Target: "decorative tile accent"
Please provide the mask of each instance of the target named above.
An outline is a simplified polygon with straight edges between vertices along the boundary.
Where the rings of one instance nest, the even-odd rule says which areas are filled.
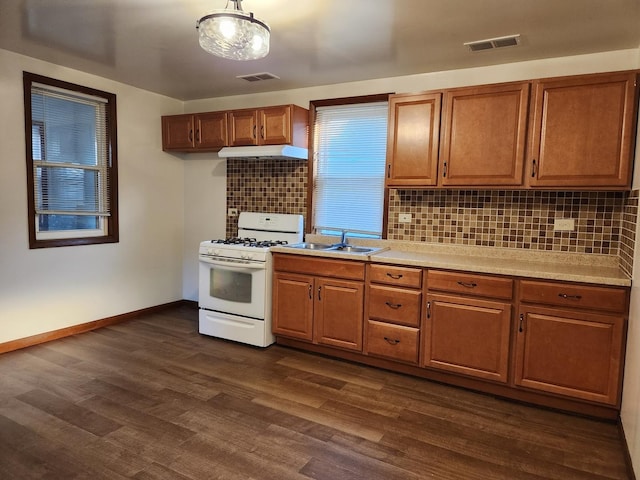
[[[390,189],[388,239],[398,240],[554,251],[618,255],[619,250],[623,208],[626,192],[553,192],[529,191],[407,190]],[[575,219],[575,232],[553,232],[554,219]],[[414,220],[410,223],[398,223],[399,213],[411,213]],[[628,221],[630,228],[631,218],[630,214]]]
[[[639,199],[639,190],[634,190],[629,194],[624,203],[623,208],[620,238],[619,264],[623,271],[630,277],[632,276],[637,224]]]
[[[227,159],[227,208],[237,208],[239,212],[245,211],[271,213],[306,214],[307,188],[307,162],[298,160],[287,160],[265,159],[256,160],[234,159]],[[227,217],[226,228],[227,237],[237,236],[237,217]]]

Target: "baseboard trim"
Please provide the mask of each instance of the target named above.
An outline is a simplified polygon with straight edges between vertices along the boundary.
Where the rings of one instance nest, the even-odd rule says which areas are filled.
[[[177,301],[146,308],[106,318],[72,326],[23,338],[2,343],[0,343],[0,354],[32,346],[104,327],[116,324],[147,314],[154,313],[174,307],[182,305],[191,306],[198,303],[186,300]]]
[[[623,446],[623,452],[625,459],[626,468],[629,480],[636,480],[636,476],[634,470],[632,460],[623,425],[621,420],[619,417],[618,422],[618,427],[620,436]]]

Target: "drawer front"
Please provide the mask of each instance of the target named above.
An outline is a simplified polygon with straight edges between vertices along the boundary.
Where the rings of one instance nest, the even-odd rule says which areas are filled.
[[[513,280],[508,278],[496,277],[482,275],[470,274],[462,272],[448,272],[429,270],[427,274],[427,289],[432,290],[486,297],[504,299],[511,299],[513,294]]]
[[[376,264],[371,264],[369,267],[369,278],[371,282],[405,287],[420,288],[422,284],[422,270],[419,268],[415,268]]]
[[[524,280],[520,282],[521,288],[520,298],[522,302],[568,307],[589,309],[622,313],[626,312],[628,303],[627,290],[623,288],[590,286],[586,286],[567,283],[544,282]]]
[[[370,319],[380,320],[397,324],[415,327],[419,327],[420,323],[421,301],[422,295],[420,290],[412,290],[376,285],[369,285],[368,307],[369,307],[368,315]]]
[[[364,280],[365,266],[364,262],[339,260],[324,258],[316,258],[310,255],[282,254],[276,252],[273,256],[274,271],[282,271],[338,278],[358,280]]]
[[[373,355],[410,363],[417,364],[418,358],[419,330],[414,328],[396,325],[387,324],[374,321],[368,321],[367,328],[367,353]]]

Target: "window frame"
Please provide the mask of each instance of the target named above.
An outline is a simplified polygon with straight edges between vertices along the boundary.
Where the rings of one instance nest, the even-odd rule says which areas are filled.
[[[119,242],[118,198],[117,139],[117,121],[116,98],[115,94],[79,85],[24,71],[23,76],[26,157],[27,177],[27,192],[29,249],[98,244]],[[32,114],[32,84],[40,84],[69,91],[101,98],[105,100],[106,126],[106,144],[108,160],[107,168],[109,177],[109,183],[106,194],[108,198],[110,215],[101,218],[100,222],[106,229],[106,234],[102,234],[97,230],[75,230],[61,231],[41,236],[48,238],[38,238],[38,228],[35,201],[36,182],[34,171],[32,129],[33,125]]]
[[[315,234],[315,211],[313,203],[314,183],[315,176],[313,159],[315,158],[314,143],[315,134],[316,112],[318,107],[347,105],[368,103],[389,102],[389,97],[393,92],[389,93],[350,97],[316,100],[310,101],[309,116],[309,156],[307,178],[307,220],[304,233]],[[383,206],[382,233],[380,238],[387,239],[387,229],[389,198],[388,189],[385,185],[383,195]]]

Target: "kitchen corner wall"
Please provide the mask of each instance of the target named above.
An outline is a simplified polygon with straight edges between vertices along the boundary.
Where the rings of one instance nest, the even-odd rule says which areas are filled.
[[[628,192],[560,192],[550,191],[416,190],[390,189],[387,239],[432,243],[481,246],[544,251],[608,255],[617,256],[622,269],[630,276],[632,272],[638,207],[638,191]],[[295,160],[248,160],[230,159],[227,163],[227,207],[245,211],[306,214],[308,162]],[[553,231],[554,219],[575,219],[575,230],[571,232]],[[226,228],[227,236],[237,236],[237,217],[227,217]],[[412,223],[398,223],[399,213],[411,213]]]

